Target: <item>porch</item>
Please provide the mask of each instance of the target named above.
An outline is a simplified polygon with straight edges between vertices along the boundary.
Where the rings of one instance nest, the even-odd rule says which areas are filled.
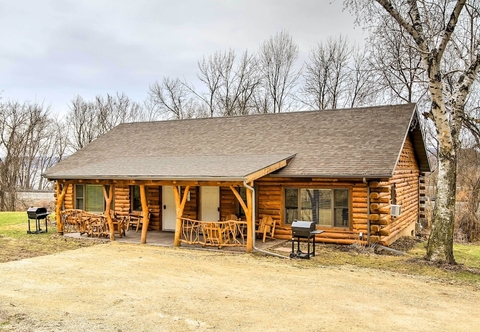
[[[174,246],[174,232],[160,231],[148,231],[148,238],[147,245],[157,246],[172,247]],[[182,243],[180,247],[197,250],[205,250],[229,252],[240,253],[245,253],[245,247],[223,246],[221,249],[217,246],[203,246],[200,244],[190,244]],[[115,242],[121,243],[140,244],[141,242],[141,232],[135,232],[135,230],[128,230],[124,236],[115,238]],[[263,243],[260,238],[255,241],[255,247],[262,250],[269,250],[286,242],[285,240],[277,239],[275,240],[271,239]],[[87,240],[98,240],[98,237],[90,237],[85,234],[81,234],[78,232],[73,232],[71,233],[63,233],[65,237],[86,239]],[[109,240],[108,238],[104,238],[105,240]]]

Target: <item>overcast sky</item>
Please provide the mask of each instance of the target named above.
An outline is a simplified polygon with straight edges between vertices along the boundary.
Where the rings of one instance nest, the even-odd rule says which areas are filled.
[[[165,76],[184,78],[195,85],[198,60],[219,50],[235,49],[238,53],[248,50],[255,53],[261,43],[282,30],[288,31],[298,45],[302,59],[306,58],[310,48],[332,36],[345,35],[352,41],[362,41],[365,36],[360,27],[354,27],[354,18],[347,12],[342,11],[342,0],[177,0],[173,1],[153,0],[48,0],[0,0],[0,88],[2,100],[35,101],[42,102],[53,107],[54,112],[61,113],[68,109],[68,104],[77,94],[89,100],[99,94],[123,92],[133,100],[141,102],[146,99],[149,85]]]

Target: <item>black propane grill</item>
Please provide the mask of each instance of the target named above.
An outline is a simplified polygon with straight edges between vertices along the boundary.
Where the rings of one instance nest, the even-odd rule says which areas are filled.
[[[27,233],[30,234],[36,234],[41,233],[48,232],[47,219],[48,215],[50,214],[45,207],[31,207],[27,210],[28,220],[28,229]],[[30,225],[30,220],[35,220],[35,224],[36,230],[32,232]],[[45,230],[42,230],[41,227],[40,222],[41,220],[45,220]]]
[[[312,256],[315,256],[315,234],[321,234],[324,230],[316,230],[316,226],[314,222],[308,221],[302,221],[294,220],[291,225],[292,235],[292,250],[289,258],[299,258],[308,259]],[[300,239],[307,239],[307,246],[308,250],[307,253],[303,253],[300,249]],[[310,240],[313,239],[313,250],[314,251],[310,252]],[[295,252],[294,243],[295,245],[295,237],[297,244],[297,252]]]

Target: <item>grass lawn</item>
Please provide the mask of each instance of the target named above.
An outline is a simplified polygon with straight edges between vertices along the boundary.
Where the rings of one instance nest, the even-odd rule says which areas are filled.
[[[408,251],[406,255],[400,256],[396,255],[376,254],[373,249],[360,246],[348,246],[319,244],[316,251],[317,255],[310,260],[298,260],[298,266],[354,266],[378,269],[412,275],[419,275],[429,278],[440,279],[449,282],[471,283],[480,288],[480,245],[454,244],[454,252],[458,265],[452,266],[428,263],[422,259],[426,252],[426,242],[420,242]],[[55,225],[49,225],[49,233],[27,234],[28,222],[26,212],[0,212],[0,263],[15,260],[60,252],[97,244],[100,242],[82,239],[65,238],[57,235]],[[42,220],[42,229],[45,224]],[[285,245],[290,247],[290,243]],[[34,227],[34,223],[30,224]]]
[[[47,255],[58,252],[75,249],[86,246],[91,246],[99,242],[84,240],[77,240],[58,236],[55,225],[48,225],[48,233],[28,234],[28,220],[26,212],[0,212],[0,263],[15,260],[38,256]],[[35,221],[31,220],[30,223],[31,230],[35,231]],[[43,231],[45,228],[45,223],[43,219],[40,224]]]

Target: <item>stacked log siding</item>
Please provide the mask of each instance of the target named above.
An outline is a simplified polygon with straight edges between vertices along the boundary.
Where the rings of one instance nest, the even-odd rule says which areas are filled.
[[[382,244],[387,245],[391,244],[403,230],[419,220],[419,186],[420,172],[417,160],[416,161],[414,150],[411,139],[407,137],[392,178],[389,179],[388,185],[390,189],[390,200],[395,199],[397,205],[401,205],[402,212],[400,216],[396,217],[390,217],[387,225],[382,225],[380,232]]]

